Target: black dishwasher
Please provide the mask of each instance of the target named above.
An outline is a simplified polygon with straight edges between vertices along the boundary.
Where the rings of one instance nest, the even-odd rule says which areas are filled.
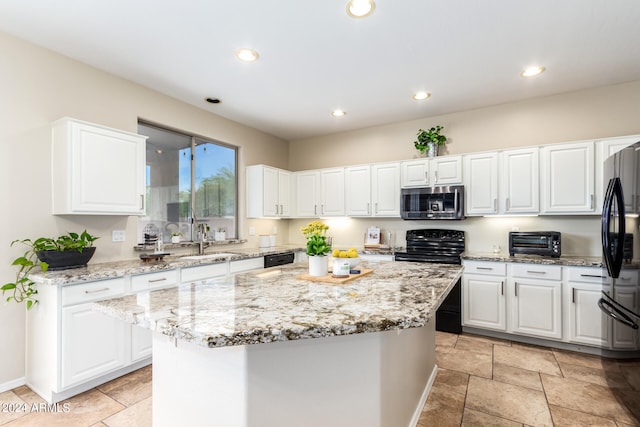
[[[269,254],[264,256],[264,268],[266,268],[288,264],[293,263],[294,261],[294,252],[287,252],[285,253]]]

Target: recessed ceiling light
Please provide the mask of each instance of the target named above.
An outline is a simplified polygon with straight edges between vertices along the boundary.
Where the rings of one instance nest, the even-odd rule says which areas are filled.
[[[255,51],[251,49],[245,48],[239,48],[241,49],[237,49],[235,53],[237,58],[242,61],[247,62],[252,62],[256,61],[259,57],[259,54]]]
[[[346,11],[349,16],[356,18],[361,18],[366,17],[370,15],[374,12],[375,8],[375,4],[373,0],[349,0],[346,6]]]
[[[335,117],[342,117],[346,115],[346,112],[342,110],[339,109],[332,111],[331,115]]]
[[[545,67],[541,66],[531,66],[522,71],[520,74],[523,77],[533,77],[538,75],[544,72],[545,71]]]
[[[423,100],[428,98],[432,95],[428,92],[422,91],[414,94],[413,97],[414,100]]]

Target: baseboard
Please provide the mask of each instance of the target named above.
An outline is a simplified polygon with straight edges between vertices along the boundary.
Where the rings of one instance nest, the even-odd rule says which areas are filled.
[[[422,411],[427,400],[431,389],[435,381],[437,374],[438,370],[438,366],[434,364],[434,368],[424,389],[413,416],[408,427],[416,427],[419,421]]]
[[[3,383],[0,384],[0,393],[5,392],[24,385],[26,384],[26,377],[23,376],[23,377]]]

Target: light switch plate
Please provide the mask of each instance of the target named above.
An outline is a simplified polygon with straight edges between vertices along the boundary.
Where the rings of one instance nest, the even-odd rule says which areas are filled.
[[[112,242],[124,242],[125,240],[125,230],[113,230],[112,233]]]

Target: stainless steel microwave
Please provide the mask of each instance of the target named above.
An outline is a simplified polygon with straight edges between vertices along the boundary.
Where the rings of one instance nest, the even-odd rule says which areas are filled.
[[[406,220],[416,220],[423,219],[427,220],[436,219],[459,220],[464,218],[464,186],[459,185],[455,186],[443,186],[429,187],[405,188],[401,190],[401,217]]]
[[[509,252],[510,256],[517,254],[529,254],[553,257],[558,258],[561,254],[561,233],[553,231],[537,231],[533,232],[509,232]]]

